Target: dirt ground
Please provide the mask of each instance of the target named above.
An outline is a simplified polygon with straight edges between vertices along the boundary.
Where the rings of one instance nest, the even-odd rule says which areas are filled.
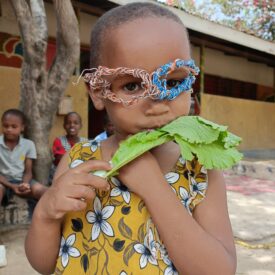
[[[35,275],[40,274],[32,269],[25,255],[24,248],[24,240],[27,230],[27,229],[22,228],[8,233],[1,236],[1,240],[5,239],[4,244],[6,245],[8,264],[5,268],[0,268],[0,275]],[[236,245],[238,258],[238,262],[237,275],[275,275],[275,247],[271,249],[250,249],[243,247],[239,245]]]
[[[228,207],[234,235],[236,239],[236,244],[238,265],[236,275],[275,275],[275,180],[260,180],[243,176],[225,175],[227,187]],[[27,232],[27,226],[16,227],[15,229],[6,231],[0,230],[0,244],[6,245],[8,265],[5,267],[0,268],[0,275],[33,275],[40,274],[33,270],[26,258],[24,250],[24,239]]]

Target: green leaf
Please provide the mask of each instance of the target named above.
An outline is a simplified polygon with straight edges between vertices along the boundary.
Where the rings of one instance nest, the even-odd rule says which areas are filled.
[[[227,126],[220,125],[197,116],[183,116],[160,128],[152,131],[146,131],[138,133],[123,141],[114,155],[112,159],[113,168],[107,172],[106,177],[109,178],[117,174],[120,168],[151,149],[169,141],[174,140],[179,144],[182,156],[187,160],[192,160],[195,154],[196,155],[201,165],[204,165],[208,169],[216,168],[221,169],[229,168],[241,159],[242,155],[234,148],[241,142],[241,138],[227,131]]]
[[[114,168],[107,172],[106,177],[110,178],[111,176],[115,175],[120,168],[139,156],[153,148],[167,142],[172,138],[162,132],[158,131],[153,131],[151,132],[141,132],[131,137],[124,141],[120,144],[119,148],[114,155],[111,162]]]
[[[198,117],[194,116],[188,116],[184,117],[181,117],[175,120],[161,128],[161,130],[167,132],[171,135],[173,136],[177,135],[181,137],[183,139],[191,143],[206,143],[206,144],[210,143],[214,141],[218,138],[220,131],[216,126],[207,124],[203,121],[199,120]]]

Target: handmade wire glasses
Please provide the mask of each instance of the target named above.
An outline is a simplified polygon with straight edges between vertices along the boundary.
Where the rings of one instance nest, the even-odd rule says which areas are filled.
[[[126,106],[132,105],[140,99],[143,98],[151,98],[155,100],[172,100],[183,92],[188,92],[192,91],[192,86],[199,72],[199,68],[195,64],[193,60],[185,60],[177,59],[172,62],[160,66],[156,71],[149,73],[145,70],[141,69],[133,69],[122,67],[111,69],[100,65],[97,69],[84,70],[84,81],[88,83],[91,91],[100,91],[102,97],[116,103],[121,103]]]

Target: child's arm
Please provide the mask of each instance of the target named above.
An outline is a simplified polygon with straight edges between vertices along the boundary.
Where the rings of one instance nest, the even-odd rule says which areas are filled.
[[[188,213],[165,180],[157,162],[151,153],[147,153],[120,170],[120,178],[131,190],[139,195],[143,198],[168,252],[170,258],[178,270],[180,274],[191,274],[230,275],[235,274],[236,264],[236,259],[234,243],[227,209],[226,200],[225,186],[223,178],[220,172],[216,171],[209,171],[208,176],[208,182],[209,186],[207,192],[206,197],[202,203],[196,207],[193,217]]]
[[[10,183],[6,178],[7,177],[5,177],[1,175],[0,176],[0,183],[4,185],[4,186],[13,190],[14,190],[15,184]]]
[[[22,195],[27,194],[31,192],[30,184],[29,182],[31,181],[32,177],[32,164],[33,160],[30,158],[26,158],[24,163],[25,165],[25,167],[22,179],[22,183],[18,185],[18,195]]]
[[[89,173],[90,171],[103,170],[110,170],[110,166],[107,162],[94,160],[88,161],[72,169],[68,169],[68,154],[66,154],[58,166],[52,186],[46,191],[39,201],[35,209],[31,225],[26,238],[25,245],[26,254],[32,266],[39,272],[43,274],[50,274],[54,272],[60,246],[62,221],[65,214],[70,211],[80,211],[86,208],[86,201],[91,201],[95,196],[95,191],[91,188],[108,189],[109,185],[105,180]],[[86,200],[81,200],[82,197]]]
[[[29,158],[26,158],[25,161],[25,167],[22,180],[23,183],[29,183],[32,178],[32,164],[33,160]]]

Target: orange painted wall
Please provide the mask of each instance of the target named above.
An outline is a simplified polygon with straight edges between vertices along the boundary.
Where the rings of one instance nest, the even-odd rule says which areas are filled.
[[[19,99],[20,89],[19,87],[21,74],[21,70],[17,68],[8,67],[4,67],[0,66],[0,118],[4,111],[10,108],[17,108],[19,103]],[[83,122],[83,126],[80,133],[81,136],[87,137],[88,129],[88,96],[85,84],[82,82],[75,86],[71,83],[76,80],[74,76],[68,86],[65,93],[66,96],[72,96],[73,110],[77,112],[81,115]],[[57,136],[64,134],[63,123],[63,115],[57,115],[56,118],[55,123],[51,131],[50,140],[50,146],[52,143],[53,139]]]
[[[229,131],[243,138],[243,140],[240,146],[241,149],[264,149],[275,148],[275,103],[271,103],[249,100],[240,99],[206,94],[202,94],[201,99],[201,116],[212,121],[229,126]]]

